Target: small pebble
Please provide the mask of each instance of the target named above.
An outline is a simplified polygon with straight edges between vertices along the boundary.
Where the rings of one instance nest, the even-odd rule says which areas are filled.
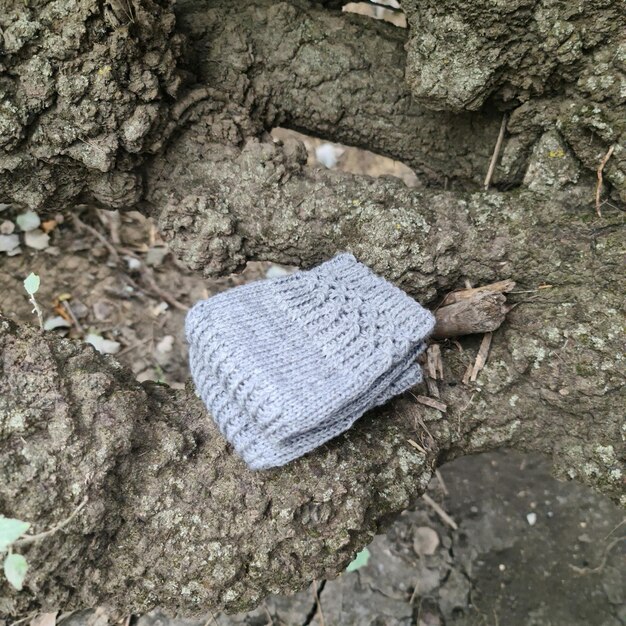
[[[124,257],[127,263],[129,270],[134,271],[139,270],[141,267],[141,262],[140,260],[133,257],[127,256]]]
[[[0,225],[0,234],[6,235],[11,234],[13,233],[15,228],[15,224],[9,220],[4,220]]]
[[[17,216],[16,220],[17,224],[22,231],[26,232],[31,231],[36,229],[41,225],[41,221],[38,215],[33,211],[28,211]]]
[[[37,228],[37,229],[26,231],[24,237],[24,241],[27,246],[31,248],[39,250],[43,250],[47,248],[49,244],[49,235],[45,233],[41,230]]]
[[[18,247],[19,245],[19,239],[18,235],[12,234],[4,234],[0,236],[0,252],[9,252]]]
[[[537,514],[533,512],[526,514],[526,517],[527,521],[530,526],[534,526],[536,524],[537,518]]]
[[[435,530],[426,526],[414,528],[413,539],[413,549],[418,556],[427,555],[433,555],[436,551],[440,543],[439,536]]]
[[[163,353],[171,352],[173,347],[174,339],[173,335],[166,335],[157,343],[156,348],[157,351]]]
[[[145,256],[145,261],[148,266],[156,267],[162,264],[169,251],[167,247],[161,246],[156,246],[149,249]]]

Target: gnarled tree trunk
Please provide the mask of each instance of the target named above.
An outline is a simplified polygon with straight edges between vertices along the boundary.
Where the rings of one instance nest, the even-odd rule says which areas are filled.
[[[90,347],[0,320],[0,510],[45,530],[69,515],[87,495],[87,504],[64,530],[24,549],[32,568],[24,592],[1,588],[0,611],[10,616],[34,607],[106,605],[131,612],[157,605],[185,612],[250,608],[268,593],[299,589],[314,578],[335,576],[375,532],[423,492],[435,467],[456,456],[507,446],[551,455],[557,475],[585,482],[626,506],[624,475],[624,219],[618,204],[625,188],[623,88],[626,48],[622,40],[626,18],[620,2],[588,3],[579,13],[548,1],[516,3],[513,19],[482,2],[405,3],[410,31],[335,11],[334,3],[205,0],[180,2],[174,11],[167,1],[40,0],[27,7],[16,1],[0,17],[3,40],[0,115],[0,200],[53,209],[78,199],[120,209],[136,205],[155,216],[179,258],[209,276],[235,271],[254,258],[308,266],[346,249],[423,302],[433,305],[466,278],[477,284],[510,277],[518,283],[517,305],[494,336],[488,364],[474,384],[459,383],[476,347],[444,347],[445,380],[440,384],[446,414],[400,398],[365,417],[347,434],[285,468],[253,474],[232,454],[192,391],[138,383],[112,358],[101,356]],[[415,167],[427,186],[413,191],[397,181],[308,169],[300,142],[274,143],[266,133],[278,124],[392,155]],[[494,192],[480,191],[505,110],[509,120]],[[594,213],[595,169],[611,145],[614,150],[603,171],[613,193],[600,218]],[[465,58],[451,34],[470,39],[477,58]],[[500,59],[493,51],[504,42],[512,49]],[[599,25],[592,35],[583,26],[586,19]]]

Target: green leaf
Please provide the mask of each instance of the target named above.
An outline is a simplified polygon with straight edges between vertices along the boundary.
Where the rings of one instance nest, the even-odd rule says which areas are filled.
[[[371,555],[367,547],[360,552],[356,555],[354,560],[350,563],[346,569],[346,572],[352,572],[357,570],[367,565]]]
[[[22,590],[22,586],[28,569],[28,565],[26,560],[21,554],[9,554],[4,561],[4,571],[7,579],[12,586],[19,591]]]
[[[0,516],[0,552],[7,550],[7,548],[30,528],[30,524],[17,519],[7,518],[3,516]]]
[[[33,295],[39,290],[40,282],[40,277],[37,275],[31,272],[28,276],[23,282],[25,289],[29,295]]]

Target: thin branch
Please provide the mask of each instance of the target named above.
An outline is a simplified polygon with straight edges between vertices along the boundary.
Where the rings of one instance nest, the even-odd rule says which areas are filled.
[[[613,144],[608,150],[601,162],[597,170],[597,180],[595,201],[596,207],[596,212],[599,217],[601,217],[601,204],[600,199],[603,183],[603,171],[606,164],[610,158],[614,151],[615,146]]]
[[[601,571],[605,566],[610,552],[616,544],[617,545],[620,541],[626,540],[626,536],[622,536],[616,538],[609,543],[606,547],[603,554],[602,558],[600,562],[597,567],[591,568],[580,568],[574,565],[570,564],[569,566],[572,570],[581,575],[585,575],[593,573],[597,573]]]
[[[493,333],[489,332],[484,335],[473,367],[471,372],[470,379],[471,382],[475,382],[479,373],[485,367],[491,344]]]
[[[116,250],[112,244],[96,229],[82,221],[77,214],[73,214],[72,218],[77,227],[89,233],[98,239],[108,250],[113,261],[116,263],[120,263],[120,258]]]
[[[316,602],[318,615],[319,614],[321,626],[325,626],[324,616],[319,598],[317,583],[314,579],[313,584],[313,594]]]
[[[43,317],[42,311],[37,302],[35,298],[34,294],[29,294],[29,300],[33,306],[33,313],[36,313],[38,320],[40,328],[43,332],[44,328]]]
[[[454,530],[458,530],[458,526],[456,523],[443,508],[432,499],[427,493],[422,495],[422,499],[430,506],[441,519],[442,521]]]
[[[23,537],[23,538],[15,542],[11,545],[14,547],[23,547],[41,540],[57,532],[68,525],[78,514],[88,502],[88,496],[86,495],[81,502],[69,516],[48,530],[35,535]]]
[[[491,159],[486,177],[484,183],[484,189],[488,190],[493,176],[504,137],[508,115],[505,113],[503,116],[497,140]]]

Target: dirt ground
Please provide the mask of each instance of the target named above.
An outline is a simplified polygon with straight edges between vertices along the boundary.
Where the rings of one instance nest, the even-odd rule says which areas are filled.
[[[626,624],[626,562],[624,513],[606,499],[574,483],[558,483],[550,477],[547,463],[539,458],[504,452],[457,460],[443,468],[431,486],[430,495],[452,519],[452,523],[424,501],[417,510],[404,512],[387,533],[373,540],[368,564],[333,581],[317,581],[313,587],[291,597],[270,597],[258,610],[239,616],[214,615],[198,620],[168,618],[158,611],[126,621],[137,626],[281,625],[441,626],[445,625],[614,626]],[[242,275],[208,282],[179,266],[151,222],[134,211],[119,215],[82,207],[76,221],[70,214],[41,216],[50,241],[40,251],[28,246],[18,227],[19,244],[12,257],[0,252],[0,312],[23,323],[38,323],[21,282],[32,271],[42,278],[37,297],[51,332],[92,341],[124,362],[140,380],[156,380],[180,387],[188,376],[183,328],[185,310],[196,301],[236,284],[286,270],[269,264],[251,264]],[[376,175],[396,175],[413,187],[419,182],[408,168],[372,155],[307,138],[312,164],[323,162],[330,166]],[[107,626],[110,622],[102,610],[90,610],[56,616],[58,626]],[[4,234],[18,218],[11,207],[0,205],[0,228]]]

